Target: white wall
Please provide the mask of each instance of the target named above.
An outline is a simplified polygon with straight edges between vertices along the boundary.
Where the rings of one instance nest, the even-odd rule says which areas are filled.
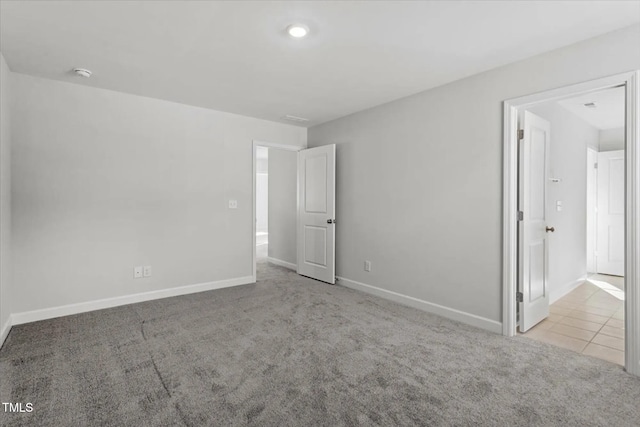
[[[10,157],[11,143],[9,96],[10,87],[10,71],[1,53],[0,56],[0,347],[3,340],[3,334],[9,331],[4,329],[8,323],[12,305],[10,290],[11,272],[11,185]]]
[[[343,277],[484,318],[466,317],[467,322],[500,331],[502,296],[502,104],[504,100],[640,68],[640,25],[631,27],[480,74],[311,128],[309,132],[309,146],[337,143],[337,274]],[[372,272],[363,272],[363,260],[372,260]]]
[[[212,281],[251,276],[253,247],[252,139],[306,146],[306,129],[292,126],[106,90],[42,79],[13,73],[12,143],[14,285],[16,290],[15,313]],[[152,265],[152,278],[133,280],[133,267],[137,265]],[[238,210],[228,209],[228,199],[238,200]]]
[[[269,148],[269,165],[270,169],[269,182],[269,239],[268,256],[291,264],[296,264],[297,256],[296,250],[297,198],[297,153],[292,151]]]
[[[600,130],[599,141],[599,151],[608,151],[623,150],[625,143],[625,127],[614,129]]]
[[[268,155],[269,149],[265,147],[257,147],[256,172],[256,232],[268,232],[268,208],[269,204],[268,167],[269,162]],[[258,245],[262,243],[262,241],[257,241]]]
[[[595,273],[597,270],[597,258],[596,254],[597,246],[597,212],[597,171],[594,165],[598,164],[598,153],[597,149],[587,149],[587,189],[586,208],[587,212],[586,223],[587,234],[586,239],[586,265],[587,273]]]
[[[256,232],[268,232],[268,206],[269,202],[268,185],[269,178],[267,173],[257,173],[256,182]]]
[[[549,233],[549,286],[551,302],[553,302],[571,290],[577,280],[584,279],[587,273],[587,198],[587,147],[597,150],[599,141],[599,130],[553,101],[530,109],[531,112],[549,121],[551,125],[549,178],[558,178],[562,181],[556,183],[547,181],[547,223],[557,230],[553,233]],[[556,201],[562,201],[562,211],[558,212],[556,208]]]

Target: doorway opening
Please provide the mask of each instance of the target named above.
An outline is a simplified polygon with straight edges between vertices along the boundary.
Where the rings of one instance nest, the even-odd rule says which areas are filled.
[[[638,226],[640,211],[640,164],[638,110],[638,71],[511,100],[505,102],[504,189],[504,279],[503,334],[511,336],[521,331],[534,338],[624,365],[628,372],[640,376],[640,289],[639,280],[640,231]]]
[[[529,176],[523,176],[524,171],[519,170],[521,178],[532,185],[520,187],[519,198],[529,200],[529,211],[540,209],[539,214],[530,215],[530,225],[537,227],[536,220],[544,219],[546,229],[543,234],[527,236],[523,227],[518,238],[531,239],[531,245],[518,248],[528,253],[534,263],[540,261],[547,265],[538,267],[522,265],[532,273],[545,272],[539,278],[521,277],[518,287],[531,286],[520,293],[529,297],[517,307],[519,323],[518,331],[526,337],[624,365],[624,211],[625,87],[616,87],[555,101],[545,102],[525,109],[521,121],[530,120],[529,126],[531,141],[521,141],[521,149],[531,145],[531,153],[520,151],[521,165],[529,164]],[[535,144],[546,151],[544,156],[539,156]],[[544,304],[544,312],[535,305]],[[531,154],[531,160],[521,158]]]
[[[266,147],[258,147],[256,161],[256,256],[257,262],[264,262],[268,259],[269,215],[269,177],[268,170],[269,162],[268,155],[270,150]]]
[[[253,265],[255,278],[259,275],[260,270],[257,265],[275,264],[296,271],[297,229],[297,158],[300,147],[273,144],[262,142],[254,142],[254,244],[254,257]]]
[[[307,149],[296,146],[253,141],[253,231],[252,235],[253,257],[253,280],[257,281],[258,261],[263,265],[272,264],[291,269],[301,275],[335,285],[335,243],[336,147],[334,143]]]

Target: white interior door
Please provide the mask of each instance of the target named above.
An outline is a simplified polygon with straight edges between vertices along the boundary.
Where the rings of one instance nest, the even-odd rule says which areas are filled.
[[[524,332],[549,316],[548,261],[548,233],[555,230],[546,224],[546,191],[549,160],[550,126],[549,122],[525,110],[520,126],[524,131],[519,147],[519,210],[523,213],[519,224],[519,250],[518,287],[522,297],[519,305],[520,331]]]
[[[297,263],[298,273],[316,279],[333,284],[335,284],[335,144],[318,147],[299,151],[298,174],[299,208],[298,234]]]
[[[624,276],[624,222],[625,200],[625,158],[623,149],[615,151],[603,152],[598,153],[598,213],[597,218],[598,228],[597,251],[597,273]]]

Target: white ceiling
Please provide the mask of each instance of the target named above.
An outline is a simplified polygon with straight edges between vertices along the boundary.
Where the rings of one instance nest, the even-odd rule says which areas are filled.
[[[305,126],[317,124],[453,81],[473,74],[640,22],[640,1],[380,1],[358,2],[334,1],[299,2],[243,1],[231,2],[171,1],[0,1],[0,48],[12,71],[184,103],[276,121],[287,114],[311,119]],[[302,22],[310,28],[310,36],[298,41],[287,36],[284,29],[292,22]],[[68,71],[76,66],[93,70],[92,79],[77,78]]]
[[[591,93],[557,102],[562,106],[596,128],[601,130],[614,129],[623,127],[625,123],[625,91],[624,87],[619,87]],[[588,108],[584,106],[588,103],[596,103],[596,108]]]

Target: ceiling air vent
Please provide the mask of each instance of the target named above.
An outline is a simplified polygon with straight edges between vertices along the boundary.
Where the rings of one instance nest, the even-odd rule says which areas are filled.
[[[592,108],[590,109],[596,108],[596,106],[595,102],[591,102],[583,104],[586,108]]]
[[[297,122],[308,122],[309,120],[310,119],[295,116],[291,115],[286,115],[282,117],[282,119]]]

